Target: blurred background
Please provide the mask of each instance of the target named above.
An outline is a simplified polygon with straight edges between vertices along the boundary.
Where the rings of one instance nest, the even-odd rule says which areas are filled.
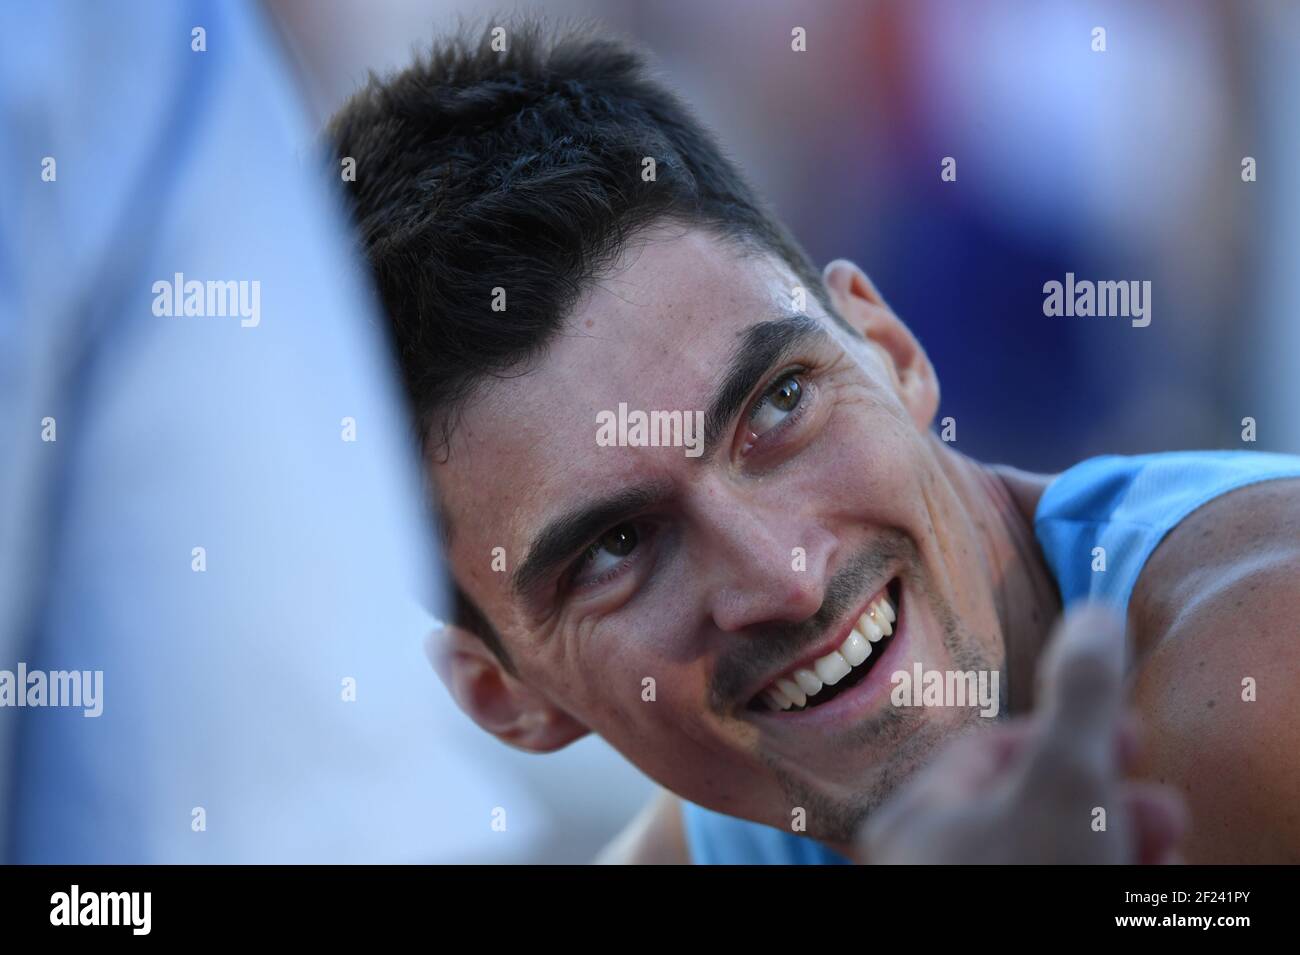
[[[1218,447],[1300,453],[1300,276],[1293,251],[1300,247],[1300,126],[1293,93],[1300,85],[1300,6],[1279,0],[1234,4],[1204,0],[1078,3],[820,0],[558,0],[499,9],[601,21],[654,51],[665,75],[713,128],[820,264],[839,256],[857,260],[926,347],[943,384],[940,416],[957,420],[957,448],[980,459],[1051,472],[1096,454]],[[440,693],[437,719],[475,759],[522,785],[532,804],[502,837],[502,861],[587,860],[648,796],[652,785],[596,739],[547,758],[517,754],[478,732]],[[496,23],[484,3],[437,0],[271,0],[319,127],[372,72],[387,74],[463,16]],[[1069,272],[1081,279],[1152,282],[1151,324],[1137,329],[1127,319],[1044,317],[1042,285]],[[1257,421],[1257,442],[1242,445],[1242,418]],[[944,156],[957,160],[956,182],[939,178]],[[791,32],[805,29],[807,52],[792,52]],[[1257,182],[1242,181],[1243,158],[1255,159]],[[1092,50],[1095,27],[1105,28],[1105,53]]]

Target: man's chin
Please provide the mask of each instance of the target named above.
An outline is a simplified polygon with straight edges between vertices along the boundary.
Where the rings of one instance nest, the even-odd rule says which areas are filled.
[[[777,825],[788,829],[794,810],[803,808],[804,834],[842,853],[852,844],[859,829],[871,815],[927,764],[945,742],[961,732],[972,715],[968,712],[946,712],[939,714],[900,708],[892,711],[899,719],[889,727],[889,746],[876,745],[857,747],[864,752],[817,758],[811,766],[806,760],[796,765],[783,761],[781,765],[771,763],[790,802]],[[867,772],[849,770],[854,765],[870,766]]]

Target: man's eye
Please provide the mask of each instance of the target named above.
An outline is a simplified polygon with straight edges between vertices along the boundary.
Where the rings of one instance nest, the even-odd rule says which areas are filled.
[[[640,541],[640,537],[637,527],[632,524],[621,524],[612,528],[604,534],[584,552],[579,567],[579,582],[595,578],[617,567],[637,546]]]
[[[778,426],[792,413],[796,410],[802,398],[803,389],[796,373],[789,373],[774,382],[755,407],[750,419],[750,430],[755,436],[759,436]]]

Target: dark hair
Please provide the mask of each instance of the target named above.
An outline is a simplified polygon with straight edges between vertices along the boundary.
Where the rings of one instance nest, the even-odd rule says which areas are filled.
[[[578,300],[639,229],[663,221],[705,226],[748,247],[769,250],[783,259],[833,314],[822,280],[803,250],[757,196],[711,135],[676,96],[650,75],[645,55],[627,44],[581,27],[552,32],[533,19],[505,25],[505,51],[493,50],[493,27],[474,40],[467,28],[435,45],[406,69],[382,81],[374,77],[333,118],[328,131],[338,156],[355,160],[355,181],[348,184],[353,212],[391,326],[423,450],[428,454],[436,429],[446,443],[458,410],[483,380],[519,367],[542,352]],[[492,311],[493,289],[506,289],[507,311]],[[641,178],[645,157],[655,159],[655,181]]]

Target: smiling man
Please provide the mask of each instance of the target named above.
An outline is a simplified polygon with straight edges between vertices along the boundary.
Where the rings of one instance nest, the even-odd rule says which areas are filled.
[[[979,706],[894,704],[893,673],[979,674],[996,679],[1003,713],[1032,707],[1034,666],[1062,605],[1089,594],[1126,608],[1136,652],[1133,699],[1149,731],[1143,775],[1183,788],[1193,811],[1187,854],[1194,861],[1300,859],[1300,821],[1287,802],[1299,785],[1300,721],[1288,699],[1300,655],[1287,631],[1300,613],[1300,458],[1223,453],[1094,459],[1051,479],[978,463],[954,452],[933,434],[939,382],[922,348],[858,267],[838,260],[819,273],[701,126],[625,45],[577,33],[553,39],[531,26],[509,31],[507,51],[453,39],[387,82],[372,81],[332,122],[338,156],[356,159],[353,207],[389,318],[444,519],[445,544],[459,591],[459,618],[443,654],[445,679],[458,702],[485,730],[526,751],[553,751],[594,730],[667,790],[620,846],[625,859],[837,862],[861,823],[953,735],[986,723]],[[701,453],[687,454],[677,441],[602,440],[603,424],[627,411],[702,416]],[[1093,572],[1096,547],[1109,552],[1108,570]]]

